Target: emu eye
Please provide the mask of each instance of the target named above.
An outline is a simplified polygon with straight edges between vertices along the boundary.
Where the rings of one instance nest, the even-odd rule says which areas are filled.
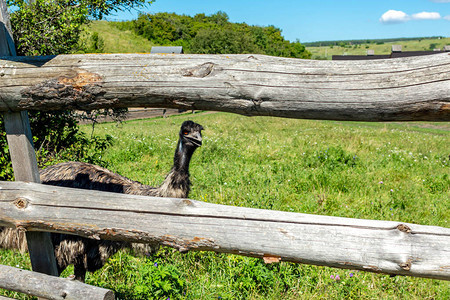
[[[188,135],[189,132],[188,131],[184,131],[183,134],[184,135]]]

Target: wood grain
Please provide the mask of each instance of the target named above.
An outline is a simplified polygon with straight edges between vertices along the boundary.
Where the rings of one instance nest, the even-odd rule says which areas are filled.
[[[15,112],[9,111],[3,112],[3,117],[10,155],[14,172],[15,180],[19,180],[35,182],[40,182],[38,169],[28,115],[27,111]],[[43,232],[31,232],[26,234],[29,252],[33,270],[47,274],[58,276],[58,274],[54,252],[49,233]],[[9,22],[9,15],[6,9],[6,5],[4,0],[0,0],[0,55],[10,55],[14,58],[15,50]],[[0,69],[0,78],[4,75]],[[0,91],[0,100],[2,100],[2,94]]]
[[[0,59],[0,111],[30,109],[41,110],[76,109],[89,109],[111,107],[157,107],[225,111],[252,116],[263,115],[294,118],[363,121],[450,121],[450,52],[427,56],[369,61],[321,61],[281,58],[258,55],[196,55],[154,54],[115,54],[65,55],[41,57],[4,57]]]
[[[66,278],[61,278],[24,270],[15,268],[8,266],[0,265],[0,288],[2,288],[35,296],[41,297],[42,299],[59,300],[77,300],[81,299],[104,300],[111,300],[115,299],[112,291],[102,288],[92,286],[73,280]]]
[[[391,274],[434,278],[450,280],[450,229],[446,228],[397,222],[353,219],[254,209],[211,204],[187,199],[157,198],[66,188],[19,182],[0,182],[0,225],[20,228],[31,231],[38,230],[69,233],[97,239],[107,239],[146,243],[155,242],[176,248],[181,251],[198,250],[232,253],[263,258],[267,261],[287,261]]]

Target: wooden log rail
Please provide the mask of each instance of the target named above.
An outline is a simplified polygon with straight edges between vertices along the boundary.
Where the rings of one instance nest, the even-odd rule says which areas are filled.
[[[450,52],[435,55],[385,60],[361,61],[318,61],[282,58],[259,55],[180,55],[154,54],[116,54],[66,55],[39,57],[0,57],[0,111],[80,109],[123,107],[156,107],[224,111],[252,116],[264,115],[295,118],[358,121],[450,121]]]
[[[186,199],[158,198],[66,188],[23,182],[0,182],[0,226],[16,227],[28,231],[41,231],[64,232],[97,239],[108,239],[135,242],[156,242],[176,248],[181,251],[204,250],[244,255],[262,258],[269,262],[287,261],[399,275],[403,275],[450,280],[450,229],[397,222],[354,219],[265,210],[210,204]]]
[[[0,288],[2,288],[18,292],[51,300],[72,300],[87,299],[110,300],[115,300],[114,293],[111,291],[106,289],[88,285],[68,278],[61,278],[44,274],[15,268],[8,266],[0,265]]]
[[[23,110],[18,112],[7,111],[3,113],[3,118],[15,180],[22,181],[40,182],[39,173],[33,144],[33,140],[27,112]],[[28,232],[26,236],[32,267],[34,271],[57,276],[58,274],[54,253],[49,233],[39,232]],[[16,53],[11,30],[9,17],[5,0],[0,0],[0,55],[7,55],[10,57],[15,57]],[[0,70],[0,78],[3,74]],[[0,92],[0,103],[2,96]]]

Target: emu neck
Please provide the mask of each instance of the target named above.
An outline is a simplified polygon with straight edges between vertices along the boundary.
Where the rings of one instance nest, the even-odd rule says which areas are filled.
[[[183,140],[179,140],[177,146],[174,157],[174,164],[171,170],[181,173],[189,174],[189,164],[196,147],[191,146],[187,146],[181,141]]]
[[[189,166],[190,160],[196,148],[196,147],[184,145],[180,139],[177,146],[174,158],[174,164],[170,172],[169,172],[161,186],[158,188],[158,192],[159,196],[164,197],[184,198],[188,197],[190,189],[189,170]]]

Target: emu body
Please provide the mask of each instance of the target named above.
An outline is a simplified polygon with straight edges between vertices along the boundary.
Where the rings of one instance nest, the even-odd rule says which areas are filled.
[[[142,184],[98,166],[80,162],[67,162],[48,167],[40,172],[40,176],[42,184],[129,194],[162,197],[187,198],[190,191],[189,167],[192,156],[195,151],[202,143],[201,131],[204,127],[191,121],[186,121],[182,124],[179,134],[179,138],[175,152],[173,165],[162,184],[158,187],[153,187]],[[106,262],[108,258],[121,249],[131,247],[141,252],[152,251],[152,247],[148,245],[133,244],[117,241],[95,240],[67,234],[52,233],[52,238],[59,274],[70,264],[74,264],[74,273],[77,280],[84,281],[86,271],[95,271],[101,268]],[[0,227],[0,248],[26,250],[26,241],[25,234],[15,229]]]

